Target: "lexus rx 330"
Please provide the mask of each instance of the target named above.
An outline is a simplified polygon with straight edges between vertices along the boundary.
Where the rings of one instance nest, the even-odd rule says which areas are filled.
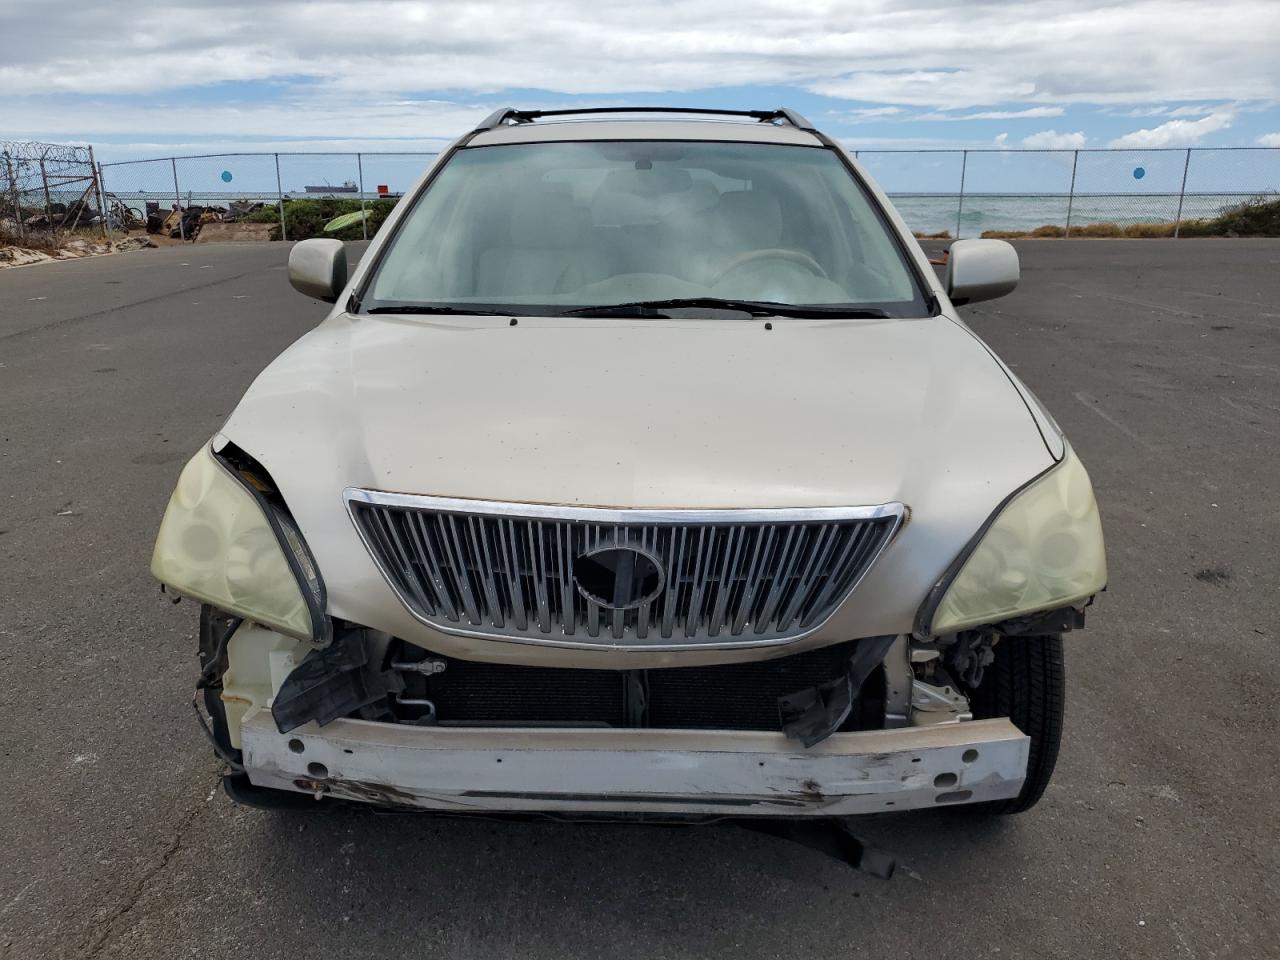
[[[1001,240],[957,240],[940,278],[893,207],[850,154],[794,112],[582,111],[576,115],[504,109],[444,150],[397,207],[352,271],[339,240],[303,240],[290,251],[290,280],[299,291],[334,304],[326,318],[264,369],[219,432],[186,464],[162,521],[151,569],[168,590],[201,604],[198,695],[233,798],[262,803],[332,798],[435,811],[656,816],[833,816],[974,803],[1001,813],[1027,809],[1043,794],[1058,754],[1064,704],[1063,639],[1107,580],[1099,513],[1085,468],[1036,398],[957,316],[956,305],[1005,295],[1018,281],[1017,253]]]

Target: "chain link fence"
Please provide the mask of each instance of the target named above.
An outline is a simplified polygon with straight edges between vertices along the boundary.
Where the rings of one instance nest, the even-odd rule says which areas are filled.
[[[1208,220],[1252,200],[1280,196],[1280,149],[1261,147],[1232,148],[1031,150],[1019,149],[897,151],[861,150],[855,154],[891,198],[913,230],[922,234],[973,237],[985,234],[1037,232],[1050,236],[1126,234],[1178,236],[1189,221]]]
[[[1280,196],[1280,148],[1245,147],[1129,150],[858,150],[858,159],[888,193],[910,227],[919,234],[964,237],[1006,233],[1035,233],[1045,236],[1135,235],[1176,236],[1189,230],[1190,222],[1209,219],[1254,199]],[[290,239],[287,206],[292,200],[324,198],[353,201],[362,210],[377,198],[396,198],[413,184],[435,153],[242,153],[179,157],[105,164],[100,169],[110,208],[122,211],[107,224],[134,225],[159,216],[175,236],[185,236],[199,221],[172,212],[212,208],[218,217],[250,216],[259,221],[272,219],[266,208],[274,209],[282,237]],[[357,235],[368,236],[380,218],[362,217]]]
[[[290,239],[289,203],[302,200],[347,201],[362,212],[376,201],[397,198],[415,181],[436,154],[422,153],[237,153],[176,157],[102,164],[103,189],[127,211],[131,225],[146,223],[152,232],[164,232],[186,239],[199,227],[201,213],[226,221],[278,222],[282,239]],[[357,235],[371,235],[370,218],[361,217]]]
[[[59,234],[101,223],[102,198],[92,147],[25,141],[0,141],[0,240],[10,238],[20,241]]]

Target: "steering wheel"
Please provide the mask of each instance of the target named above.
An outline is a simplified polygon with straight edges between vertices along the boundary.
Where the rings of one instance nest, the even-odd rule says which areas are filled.
[[[717,282],[732,271],[752,262],[763,259],[783,260],[799,264],[824,279],[831,279],[824,268],[809,254],[800,250],[788,248],[764,248],[746,252],[734,257],[729,262],[719,273],[713,282]]]

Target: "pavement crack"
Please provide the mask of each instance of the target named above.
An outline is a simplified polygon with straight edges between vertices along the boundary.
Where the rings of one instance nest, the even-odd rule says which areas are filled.
[[[76,953],[79,958],[96,958],[115,936],[117,925],[135,909],[142,899],[153,879],[165,870],[183,848],[184,834],[208,806],[207,802],[201,802],[186,813],[177,825],[173,836],[154,862],[145,868],[124,899],[110,910],[108,914],[94,922],[94,930],[85,938],[88,942]]]
[[[114,305],[108,308],[50,322],[46,324],[0,335],[0,341],[10,340],[55,329],[64,326],[108,315],[123,310],[129,310],[148,304],[170,299],[199,290],[209,288],[256,274],[263,271],[262,266],[254,269],[176,290],[162,293],[125,304]]]

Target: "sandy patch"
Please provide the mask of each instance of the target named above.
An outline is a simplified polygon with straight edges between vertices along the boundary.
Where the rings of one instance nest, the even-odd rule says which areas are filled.
[[[38,250],[12,245],[0,246],[0,268],[102,255],[156,246],[150,238],[145,236],[135,236],[112,241],[72,238],[55,251]]]

